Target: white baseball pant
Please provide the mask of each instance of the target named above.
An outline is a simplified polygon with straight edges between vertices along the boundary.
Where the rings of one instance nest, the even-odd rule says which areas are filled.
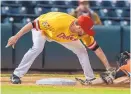
[[[27,72],[31,66],[35,59],[43,50],[46,40],[50,42],[51,42],[46,36],[42,36],[42,35],[40,31],[36,31],[36,29],[32,29],[32,35],[33,45],[24,56],[18,67],[14,70],[14,74],[18,76],[19,77],[23,77]],[[64,43],[56,42],[62,45],[66,48],[70,50],[76,54],[78,58],[84,72],[84,74],[87,80],[93,79],[94,78],[94,74],[92,69],[90,63],[86,48],[85,47],[80,40],[76,40],[78,41],[73,41],[68,43]]]

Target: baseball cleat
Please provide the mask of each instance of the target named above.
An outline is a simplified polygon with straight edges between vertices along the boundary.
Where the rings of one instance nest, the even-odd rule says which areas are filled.
[[[86,81],[79,78],[75,78],[75,80],[79,82],[80,84],[84,85],[85,82]]]
[[[14,84],[21,84],[21,81],[19,77],[13,74],[12,74],[10,78],[11,83]]]
[[[95,78],[94,78],[90,80],[85,79],[87,80],[83,80],[79,78],[75,78],[77,82],[78,81],[80,84],[85,85],[91,85],[93,80],[95,80]]]

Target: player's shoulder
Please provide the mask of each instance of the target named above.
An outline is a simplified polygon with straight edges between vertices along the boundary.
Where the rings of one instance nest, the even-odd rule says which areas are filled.
[[[75,20],[76,18],[69,14],[62,12],[48,12],[48,13],[40,15],[38,18],[41,19],[57,19],[55,18],[63,19],[63,21],[68,20],[66,19],[71,20]]]

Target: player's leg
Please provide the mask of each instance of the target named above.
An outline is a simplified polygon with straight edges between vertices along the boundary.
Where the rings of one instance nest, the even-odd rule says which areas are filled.
[[[46,37],[42,36],[41,32],[39,31],[34,30],[36,29],[32,29],[32,36],[33,44],[32,48],[30,48],[26,54],[24,56],[18,67],[15,69],[14,74],[19,77],[21,77],[25,74],[26,74],[32,64],[35,59],[43,50],[46,39]]]
[[[130,81],[130,77],[126,76],[121,76],[123,77],[120,77],[114,80],[113,83],[114,84],[123,84],[121,83],[125,84],[123,83],[129,83]]]
[[[85,47],[81,42],[79,39],[78,41],[74,41],[67,43],[59,43],[68,49],[74,52],[77,56],[81,65],[84,72],[84,74],[87,80],[90,80],[95,78],[93,71],[91,67],[89,59],[86,48]]]

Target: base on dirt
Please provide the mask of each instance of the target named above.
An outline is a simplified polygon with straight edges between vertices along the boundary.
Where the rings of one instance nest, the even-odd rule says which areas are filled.
[[[37,85],[76,85],[76,81],[68,79],[58,78],[48,78],[44,79],[38,80],[36,82]]]

